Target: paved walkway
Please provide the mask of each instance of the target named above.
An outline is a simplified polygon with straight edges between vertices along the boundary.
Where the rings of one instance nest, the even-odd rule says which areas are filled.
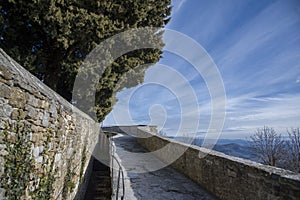
[[[144,148],[139,145],[134,137],[126,135],[116,135],[113,140],[115,145],[116,158],[117,156],[125,170],[124,169],[125,179],[125,200],[170,200],[168,199],[176,200],[211,200],[216,198],[214,197],[198,185],[183,175],[179,173],[170,167],[166,167],[155,171],[152,170],[164,164],[153,155],[148,153]],[[143,155],[145,153],[144,159],[139,155]]]

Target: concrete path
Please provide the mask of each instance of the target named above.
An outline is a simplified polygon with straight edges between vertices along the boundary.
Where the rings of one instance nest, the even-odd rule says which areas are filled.
[[[198,185],[183,175],[179,173],[170,167],[166,167],[155,171],[152,171],[155,167],[164,164],[153,155],[149,155],[146,150],[137,143],[134,137],[127,135],[116,135],[113,139],[115,147],[115,155],[119,160],[124,169],[125,179],[125,200],[170,200],[168,199],[176,200],[211,200],[216,198],[214,197]],[[144,159],[136,155],[143,155],[144,152],[146,156]]]

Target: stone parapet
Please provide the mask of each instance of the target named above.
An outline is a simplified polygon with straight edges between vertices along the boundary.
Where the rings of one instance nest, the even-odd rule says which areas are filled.
[[[247,199],[252,200],[263,199],[261,200],[289,199],[293,200],[300,199],[300,175],[290,171],[261,164],[248,160],[226,155],[222,153],[193,145],[189,145],[166,138],[160,136],[143,129],[137,128],[137,140],[142,146],[150,151],[163,161],[171,164],[172,167],[185,175],[209,191],[217,197],[221,199],[232,200],[236,200]],[[170,162],[176,157],[175,162]]]
[[[7,55],[4,51],[0,49],[0,162],[0,174],[1,178],[0,193],[0,199],[5,199],[11,195],[17,199],[57,199],[74,199],[80,184],[86,182],[83,178],[92,153],[97,142],[100,126],[91,118],[68,102],[27,71]],[[20,170],[21,177],[16,181],[12,180],[14,174],[19,173],[15,170]],[[26,188],[20,188],[18,193],[13,191],[21,186]],[[17,158],[13,154],[14,153],[21,157]]]

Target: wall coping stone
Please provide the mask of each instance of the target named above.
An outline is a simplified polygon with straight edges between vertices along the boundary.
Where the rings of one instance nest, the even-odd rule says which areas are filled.
[[[26,89],[25,87],[31,87],[42,93],[42,95],[44,95],[51,98],[59,103],[59,105],[64,105],[65,109],[69,109],[71,106],[72,112],[75,112],[88,119],[95,121],[95,120],[72,104],[59,95],[54,91],[42,82],[19,64],[8,55],[6,53],[3,49],[0,48],[0,63],[4,64],[4,67],[10,71],[13,75],[14,76],[23,76],[20,78],[13,78],[16,80],[21,81],[23,82],[18,83],[20,87]],[[29,85],[30,82],[30,86]]]
[[[146,131],[147,133],[152,135],[152,137],[156,137],[169,143],[177,144],[183,146],[184,146],[189,149],[193,149],[200,152],[205,153],[208,155],[212,155],[221,158],[233,161],[234,162],[238,162],[238,163],[259,169],[271,174],[275,174],[280,176],[298,181],[300,181],[300,173],[296,173],[291,171],[276,167],[262,164],[257,162],[237,157],[232,156],[210,149],[204,147],[200,147],[195,145],[191,145],[169,138],[164,137],[153,133],[140,127],[138,127],[139,130]]]

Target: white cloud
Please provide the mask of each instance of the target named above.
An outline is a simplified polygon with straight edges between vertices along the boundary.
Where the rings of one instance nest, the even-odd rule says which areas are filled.
[[[188,29],[189,34],[199,41],[211,45],[211,55],[215,60],[222,73],[228,95],[227,104],[227,115],[223,137],[244,137],[265,125],[277,127],[282,129],[290,127],[300,126],[300,93],[292,90],[296,83],[300,84],[299,51],[299,26],[300,21],[298,17],[290,13],[283,1],[276,1],[254,16],[246,20],[240,25],[231,30],[230,23],[234,23],[240,20],[242,9],[235,10],[236,7],[244,7],[248,3],[242,1],[233,8],[231,4],[219,0],[218,5],[211,4],[201,12],[196,9],[198,13],[198,18],[180,26]],[[142,107],[149,103],[160,101],[164,111],[160,109],[154,110],[151,117],[157,120],[164,120],[164,114],[168,114],[164,129],[171,132],[179,128],[180,118],[176,102],[180,102],[183,110],[186,123],[183,127],[184,130],[189,131],[189,122],[199,118],[199,131],[207,129],[211,115],[211,100],[205,84],[199,80],[199,75],[190,70],[186,62],[178,62],[171,59],[164,62],[177,69],[181,70],[176,73],[158,66],[151,67],[147,72],[144,85],[153,82],[157,82],[174,93],[174,95],[166,95],[166,90],[158,89],[141,88],[141,93],[145,92],[145,95],[137,95],[138,100],[133,98],[133,102],[144,103],[131,112],[134,118],[145,124],[150,112],[142,113]],[[128,109],[124,100],[130,96],[132,90],[125,90],[124,94],[118,95],[123,99],[115,106],[114,111]],[[174,6],[173,13],[185,10],[184,4],[187,0],[173,0],[172,5]],[[126,112],[119,112],[120,117],[123,123],[130,123]],[[195,62],[202,62],[203,70],[210,69],[195,53]],[[196,91],[197,106],[191,103],[193,96],[192,91]],[[223,40],[217,40],[222,34]],[[226,30],[231,32],[225,36]],[[197,111],[198,107],[200,111],[200,117]],[[213,44],[214,40],[221,41]],[[166,55],[165,59],[171,58]],[[153,96],[147,94],[152,92]]]
[[[234,102],[235,105],[231,105],[231,111],[227,115],[227,120],[225,129],[225,133],[231,130],[240,129],[239,127],[243,127],[245,128],[240,130],[240,133],[247,133],[248,135],[258,128],[260,128],[265,125],[273,127],[280,130],[285,129],[292,127],[300,127],[300,94],[295,94],[293,95],[289,94],[287,95],[279,95],[273,98],[263,98],[256,97],[248,99],[243,97],[241,98],[234,98],[233,100],[229,100],[229,102]],[[248,107],[247,105],[249,100],[252,101],[256,101],[253,107]],[[233,133],[228,133],[224,135],[230,136]]]
[[[172,3],[171,3],[173,7],[172,13],[174,16],[174,13],[178,12],[186,2],[188,0],[172,0]]]

